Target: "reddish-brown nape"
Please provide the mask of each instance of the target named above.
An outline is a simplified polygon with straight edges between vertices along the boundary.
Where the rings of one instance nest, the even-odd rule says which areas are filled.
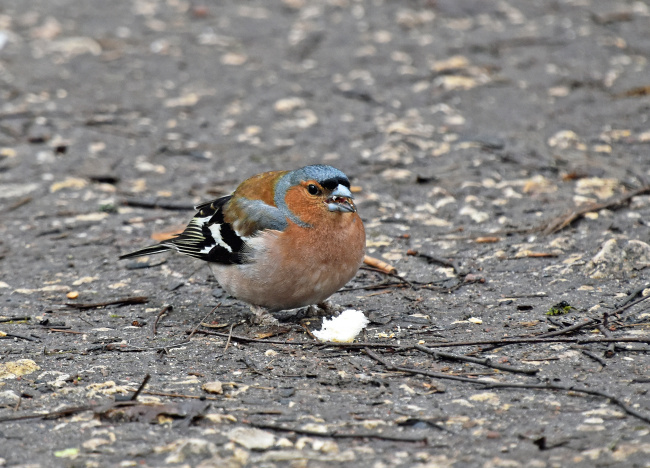
[[[276,182],[289,171],[271,171],[256,175],[242,182],[235,191],[231,200],[224,211],[224,218],[226,222],[235,225],[240,235],[249,235],[258,229],[254,222],[246,222],[247,217],[242,206],[241,207],[237,200],[259,200],[271,206],[275,206],[274,198]]]
[[[239,197],[251,200],[260,200],[271,206],[275,206],[274,198],[276,182],[289,171],[271,171],[256,175],[247,179],[240,184],[234,192],[233,196],[239,198]]]

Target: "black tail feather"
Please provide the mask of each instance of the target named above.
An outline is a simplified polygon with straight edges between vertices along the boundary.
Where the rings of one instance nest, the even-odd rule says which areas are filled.
[[[163,244],[158,244],[150,246],[120,256],[119,259],[123,259],[144,256],[161,253],[167,251],[171,250],[173,247]]]

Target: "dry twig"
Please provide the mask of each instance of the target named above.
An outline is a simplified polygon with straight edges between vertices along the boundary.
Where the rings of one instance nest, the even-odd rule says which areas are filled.
[[[606,362],[606,361],[597,355],[587,350],[581,350],[581,352],[585,355],[601,364],[601,366],[605,367],[607,363]]]
[[[172,312],[173,310],[173,306],[171,305],[166,305],[161,309],[156,318],[152,326],[152,332],[153,336],[157,335],[157,327],[158,323],[162,316],[166,314],[168,312]]]
[[[192,331],[189,336],[188,339],[189,340],[192,338],[200,326],[202,326],[204,321],[221,306],[221,302],[219,302],[203,319],[199,321],[199,322]]]
[[[131,401],[135,401],[142,392],[151,378],[151,374],[146,374],[142,382],[138,388],[133,394],[130,398]]]
[[[522,368],[501,364],[493,363],[490,358],[483,358],[485,359],[457,355],[433,350],[424,346],[419,344],[415,344],[414,348],[426,353],[430,354],[439,359],[443,359],[473,363],[496,369],[514,373],[520,373],[530,375],[534,375],[539,372],[540,369]]]
[[[35,339],[30,337],[6,332],[0,332],[0,339],[6,339],[15,338],[24,340],[29,341],[36,341]]]
[[[135,296],[116,300],[103,302],[93,303],[65,303],[65,306],[70,307],[68,308],[85,309],[99,308],[113,305],[122,306],[129,305],[146,303],[150,300],[145,296]]]
[[[650,299],[650,295],[646,296],[644,296],[636,300],[631,302],[627,302],[627,301],[621,306],[612,312],[609,313],[609,315],[617,315],[629,308],[630,308],[646,300]]]
[[[542,231],[543,234],[548,235],[555,233],[565,228],[588,213],[605,209],[612,209],[621,207],[628,203],[633,197],[650,193],[650,186],[645,186],[615,199],[602,203],[594,203],[581,208],[573,208],[566,213],[540,226],[537,230]]]
[[[227,351],[227,350],[230,345],[232,337],[232,332],[234,325],[235,324],[231,324],[230,327],[226,344],[224,348],[224,352]]]
[[[591,325],[595,325],[599,322],[594,319],[588,319],[581,322],[577,323],[568,327],[557,330],[550,332],[544,333],[539,335],[535,335],[535,338],[548,338],[564,334],[570,333]]]
[[[383,365],[389,370],[421,375],[425,375],[430,377],[468,382],[475,384],[483,385],[485,389],[500,388],[522,389],[553,390],[586,394],[600,397],[608,399],[628,414],[637,418],[647,423],[650,423],[650,416],[645,415],[631,408],[616,396],[597,390],[581,387],[548,383],[536,384],[497,382],[466,378],[435,372],[431,372],[424,370],[393,365],[368,349],[364,349],[365,353],[370,357]]]
[[[190,211],[194,209],[194,205],[190,203],[178,202],[174,202],[169,200],[153,198],[146,199],[128,198],[121,201],[123,205],[142,208],[155,208],[167,210]]]
[[[249,422],[248,425],[261,429],[266,429],[293,433],[311,436],[333,438],[372,438],[390,441],[407,442],[426,442],[428,438],[420,436],[413,437],[405,436],[393,436],[376,432],[354,433],[343,433],[335,431],[329,431],[325,432],[314,430],[283,426],[274,424]]]

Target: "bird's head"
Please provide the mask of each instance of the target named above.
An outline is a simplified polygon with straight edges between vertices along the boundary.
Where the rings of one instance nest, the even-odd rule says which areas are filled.
[[[338,216],[357,212],[350,189],[350,183],[346,175],[339,170],[327,165],[312,165],[287,173],[277,182],[275,202],[280,209],[286,209],[293,215],[303,224],[311,225],[326,217]],[[295,222],[297,221],[290,216],[288,217]]]

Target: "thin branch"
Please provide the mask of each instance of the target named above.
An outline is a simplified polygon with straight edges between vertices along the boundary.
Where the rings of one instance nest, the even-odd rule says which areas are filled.
[[[650,295],[646,296],[644,296],[634,301],[626,303],[612,312],[608,313],[611,315],[616,315],[631,307],[640,303],[646,300],[650,299]]]
[[[424,343],[425,346],[436,348],[441,347],[454,347],[473,346],[492,345],[503,346],[517,344],[552,343],[573,343],[577,344],[596,343],[639,343],[650,344],[650,337],[623,337],[615,338],[588,337],[586,338],[577,337],[575,338],[510,338],[449,342],[432,342]],[[345,343],[328,342],[320,344],[323,347],[336,347],[354,349],[364,348],[379,349],[392,349],[403,350],[414,349],[414,345],[407,344],[403,345],[392,343],[362,342],[352,343]],[[275,344],[285,344],[294,345],[307,343],[285,342],[279,342]]]
[[[69,308],[84,309],[100,308],[112,305],[122,306],[126,305],[130,305],[146,303],[150,300],[145,296],[135,296],[116,300],[103,302],[93,303],[65,303],[64,305]]]
[[[151,377],[151,375],[150,374],[146,374],[142,382],[138,388],[133,394],[130,398],[131,401],[135,401],[142,392],[149,381]]]
[[[171,305],[166,305],[161,309],[156,318],[152,326],[152,332],[153,336],[157,335],[157,327],[158,323],[162,316],[166,314],[168,312],[172,312],[173,310],[173,306]]]
[[[234,325],[234,323],[230,325],[229,333],[228,334],[228,338],[225,346],[223,351],[225,353],[230,345],[232,337],[232,332]]]
[[[223,401],[223,398],[212,397],[201,395],[191,395],[165,392],[147,391],[146,390],[141,393],[147,395],[169,397],[176,398],[193,399],[204,400]]]
[[[570,333],[590,325],[594,325],[598,323],[598,320],[592,319],[588,319],[581,322],[577,323],[571,326],[550,332],[549,332],[534,336],[537,338],[547,338],[564,334]]]
[[[622,400],[615,396],[604,392],[583,387],[569,386],[548,383],[540,384],[508,383],[494,382],[476,379],[463,378],[435,372],[430,372],[424,370],[393,365],[368,349],[363,350],[370,357],[383,365],[390,370],[450,380],[455,380],[467,382],[475,384],[483,385],[485,389],[499,388],[526,389],[553,390],[580,393],[596,396],[608,399],[628,414],[637,418],[647,423],[650,423],[650,416],[645,415],[627,406]]]
[[[440,265],[453,268],[454,271],[457,276],[462,277],[466,276],[468,272],[462,269],[458,261],[454,260],[448,260],[444,258],[437,256],[429,254],[421,253],[417,251],[410,251],[409,255],[417,257],[424,258],[429,264],[436,263],[440,264]]]
[[[557,217],[549,222],[546,222],[537,229],[547,236],[548,235],[555,233],[565,228],[588,213],[605,209],[612,209],[621,207],[628,203],[633,197],[650,193],[650,186],[645,186],[608,202],[590,204],[581,208],[574,208],[562,215]]]
[[[4,333],[0,334],[0,339],[6,339],[15,338],[24,340],[29,341],[38,341],[33,338],[31,338],[27,336],[15,334],[14,333],[2,332]]]
[[[160,351],[166,351],[171,348],[174,348],[186,345],[190,343],[189,339],[181,342],[157,347],[140,347],[129,345],[111,343],[87,349],[86,352],[103,351],[137,352]]]
[[[304,322],[300,322],[302,327],[309,336],[315,341],[319,341],[318,339],[312,332]]]
[[[540,369],[524,368],[520,368],[502,364],[493,363],[490,358],[477,358],[466,356],[462,356],[433,350],[424,346],[419,344],[415,344],[414,348],[434,356],[439,359],[444,359],[456,361],[467,362],[482,365],[487,367],[514,373],[520,373],[530,375],[534,375],[538,373]]]
[[[251,338],[243,336],[226,333],[217,332],[204,330],[196,330],[196,333],[201,334],[207,335],[218,336],[226,338],[230,337],[232,341],[233,340],[244,342],[260,343],[271,344],[286,345],[295,346],[299,346],[313,344],[306,342],[301,342],[272,340]]]
[[[585,355],[601,364],[601,366],[605,367],[607,363],[604,359],[597,355],[587,350],[581,350],[581,352]]]
[[[484,383],[486,389],[495,388],[531,389],[552,390],[580,393],[596,396],[608,399],[614,404],[630,415],[650,424],[650,416],[641,413],[631,408],[619,398],[613,395],[604,392],[583,387],[570,386],[566,386],[548,383],[544,384],[529,384],[507,383],[479,382],[476,383]]]
[[[607,329],[603,324],[599,324],[598,327],[599,330],[605,337],[610,338],[613,336],[610,330]],[[605,353],[605,356],[610,358],[614,356],[615,352],[615,343],[610,343],[612,344],[609,344]]]
[[[155,208],[167,210],[190,211],[194,210],[195,206],[190,203],[178,202],[174,202],[167,200],[154,198],[144,199],[128,198],[121,201],[123,205],[142,208]]]
[[[54,419],[79,413],[92,410],[98,405],[86,405],[84,406],[72,407],[50,412],[42,413],[36,413],[0,418],[0,422],[21,421],[19,420],[38,419],[40,418],[45,419]]]
[[[250,426],[262,429],[266,429],[293,433],[311,436],[333,438],[372,438],[390,441],[407,442],[427,442],[427,438],[422,436],[417,437],[401,436],[393,436],[375,432],[355,433],[343,433],[335,431],[330,431],[324,432],[313,430],[282,426],[273,424],[248,422]]]
[[[73,334],[82,334],[80,335],[86,334],[86,332],[82,332],[71,330],[64,329],[58,328],[46,328],[51,332],[55,332]]]
[[[413,374],[425,375],[431,377],[448,380],[464,382],[476,383],[478,379],[475,379],[448,374],[423,370],[404,367],[394,365],[385,360],[369,349],[365,347],[364,351],[368,356],[385,366],[389,370]]]
[[[21,317],[6,317],[0,318],[0,323],[15,322],[21,322],[31,320],[31,317],[27,316],[23,316]]]
[[[189,336],[188,339],[189,340],[191,339],[205,320],[221,306],[221,302],[219,302],[203,319],[199,321],[199,322],[192,331]]]
[[[627,304],[634,299],[645,290],[645,289],[650,288],[650,284],[646,284],[632,291],[619,305],[619,307],[622,307]]]
[[[526,337],[518,338],[500,338],[483,340],[448,342],[433,342],[423,343],[427,346],[435,348],[491,345],[503,346],[517,344],[552,343],[573,343],[577,344],[596,343],[637,343],[650,344],[650,337],[628,337],[606,338],[599,337],[551,338]],[[328,342],[315,344],[311,342],[299,341],[284,341],[252,338],[226,333],[203,330],[197,330],[196,333],[227,338],[231,335],[231,339],[244,342],[294,346],[303,346],[316,345],[323,348],[328,347],[335,347],[347,349],[360,349],[364,348],[379,349],[391,349],[402,350],[415,349],[414,345],[410,344],[383,343],[373,342],[342,343]]]
[[[595,343],[615,343],[619,342],[624,343],[641,343],[650,344],[650,338],[632,337],[597,338],[598,337],[588,338],[575,337],[577,338],[510,338],[487,340],[481,340],[461,342],[442,342],[424,343],[430,347],[454,347],[463,346],[486,345],[497,345],[502,346],[514,344],[549,343],[574,343],[578,344]]]

